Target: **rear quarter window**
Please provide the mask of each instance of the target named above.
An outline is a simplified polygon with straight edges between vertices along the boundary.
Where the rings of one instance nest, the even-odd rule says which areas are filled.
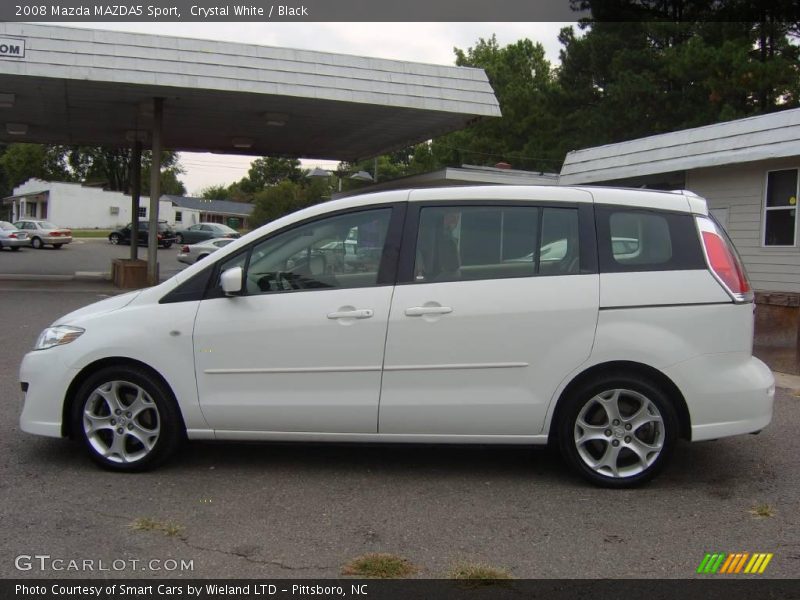
[[[598,236],[599,267],[601,272],[627,272],[705,269],[706,265],[693,216],[689,214],[664,211],[635,209],[620,207],[598,206],[595,211]]]

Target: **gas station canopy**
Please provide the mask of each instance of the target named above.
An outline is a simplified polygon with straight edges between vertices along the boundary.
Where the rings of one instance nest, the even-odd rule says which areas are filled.
[[[500,116],[499,105],[483,70],[424,64],[321,52],[162,36],[14,23],[0,23],[0,141],[115,146],[126,146],[137,138],[147,145],[153,128],[153,98],[163,98],[162,146],[166,149],[345,160],[363,159],[456,130],[479,118]]]

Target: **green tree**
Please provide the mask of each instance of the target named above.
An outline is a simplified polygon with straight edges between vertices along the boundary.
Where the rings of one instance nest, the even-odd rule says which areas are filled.
[[[199,194],[201,198],[227,200],[230,196],[230,187],[220,184],[218,185],[213,185],[202,189]]]
[[[798,47],[790,41],[797,24],[778,20],[783,3],[761,4],[755,11],[745,2],[696,3],[656,0],[585,0],[574,4],[590,9],[595,20],[580,23],[584,35],[578,35],[573,27],[562,29],[560,40],[563,46],[554,106],[557,110],[560,132],[554,139],[562,151],[614,142],[799,106]],[[608,21],[611,15],[628,14],[639,19]],[[726,14],[735,5],[740,6],[734,13]],[[732,14],[742,15],[735,21],[730,18]]]
[[[553,69],[545,57],[543,45],[525,38],[501,48],[494,35],[487,39],[481,38],[476,45],[466,50],[454,49],[457,65],[483,68],[496,94],[502,113],[502,118],[482,120],[468,128],[434,139],[431,148],[431,164],[457,166],[464,164],[492,165],[500,161],[510,162],[514,167],[536,170],[558,170],[562,156],[554,150],[552,141],[558,124],[553,111],[553,96],[557,83]]]
[[[277,157],[263,157],[254,160],[248,172],[248,176],[242,179],[239,183],[241,190],[246,193],[254,194],[270,186],[286,180],[298,183],[304,178],[304,172],[300,167],[300,160]]]
[[[101,184],[107,189],[130,194],[131,186],[131,164],[132,150],[128,148],[113,148],[82,146],[62,147],[67,163],[77,179],[85,183]],[[186,193],[185,187],[178,179],[178,175],[185,172],[179,161],[178,153],[164,150],[161,157],[161,193],[181,195]],[[145,150],[142,154],[142,195],[149,195],[150,183],[150,173],[152,162],[152,153]]]
[[[0,157],[0,183],[3,195],[9,195],[15,187],[31,178],[37,178],[49,181],[75,181],[74,175],[68,170],[65,159],[57,147],[38,144],[14,143],[4,148]]]
[[[254,208],[250,221],[252,227],[256,227],[296,211],[330,199],[331,189],[326,180],[317,178],[309,178],[299,183],[286,179],[264,189],[256,194],[253,201]]]

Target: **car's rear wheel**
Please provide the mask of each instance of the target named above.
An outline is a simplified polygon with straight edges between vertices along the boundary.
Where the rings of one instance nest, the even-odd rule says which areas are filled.
[[[19,251],[20,249],[20,247],[18,246],[14,246],[10,248],[13,251]],[[1,245],[0,247],[1,249]]]
[[[44,245],[42,241],[39,237],[36,237],[32,238],[31,243],[32,247],[36,249],[41,249],[45,246]]]
[[[64,245],[59,243],[60,244],[55,244],[52,246],[56,249],[59,249]]]
[[[182,421],[172,394],[160,380],[143,369],[135,367],[110,367],[99,371],[87,379],[80,387],[73,406],[72,430],[82,441],[91,458],[103,467],[118,471],[140,471],[155,467],[174,453],[184,436]]]
[[[120,243],[121,239],[119,234],[113,233],[109,235],[109,242],[114,245],[118,245]]]
[[[646,379],[635,376],[612,375],[597,379],[583,386],[565,400],[566,404],[559,413],[557,436],[562,455],[575,471],[593,484],[612,488],[632,487],[648,481],[660,472],[669,460],[678,436],[678,420],[672,404],[666,394],[657,386]]]
[[[196,262],[198,262],[203,259],[207,257],[209,255],[207,254],[202,254],[197,257]]]

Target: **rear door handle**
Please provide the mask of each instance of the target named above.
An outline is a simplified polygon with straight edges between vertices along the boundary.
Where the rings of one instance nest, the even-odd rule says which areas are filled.
[[[419,306],[417,307],[410,307],[405,310],[405,315],[411,317],[427,315],[438,315],[451,313],[454,310],[450,307],[442,306]]]
[[[332,312],[327,315],[327,319],[363,319],[370,318],[374,315],[374,311],[371,309],[358,309],[354,310],[348,310]]]

